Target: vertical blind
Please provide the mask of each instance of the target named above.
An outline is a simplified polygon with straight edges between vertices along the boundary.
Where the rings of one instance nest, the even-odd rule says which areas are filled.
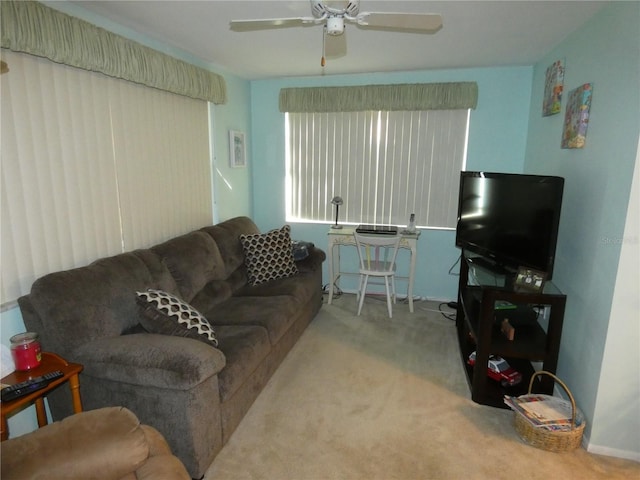
[[[100,257],[147,246],[212,222],[211,173],[208,134],[208,107],[206,102],[54,63],[38,57],[2,50],[2,57],[9,67],[0,84],[2,133],[1,154],[1,303],[5,304],[28,292],[33,281],[46,273],[86,264]]]
[[[340,195],[345,203],[340,208],[340,221],[353,224],[366,223],[406,225],[410,213],[415,213],[417,226],[437,228],[455,228],[459,174],[465,164],[469,114],[469,109],[450,110],[330,112],[326,113],[287,113],[285,117],[287,125],[287,216],[289,221],[311,221],[330,222],[334,220],[331,199]]]

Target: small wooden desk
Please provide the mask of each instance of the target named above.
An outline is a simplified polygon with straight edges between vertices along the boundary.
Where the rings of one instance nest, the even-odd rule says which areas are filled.
[[[44,399],[47,394],[59,385],[68,381],[71,390],[74,413],[82,412],[82,406],[79,388],[79,380],[78,375],[83,369],[82,365],[68,362],[56,354],[43,351],[41,364],[37,367],[28,371],[16,371],[2,378],[0,382],[4,384],[12,385],[58,370],[62,371],[64,375],[48,384],[45,388],[35,391],[28,395],[9,402],[1,402],[1,409],[0,432],[2,441],[7,440],[9,436],[7,417],[31,403],[35,403],[37,418],[39,427],[45,426],[48,422],[44,403]]]
[[[340,270],[340,258],[339,247],[348,245],[352,246],[356,245],[354,236],[355,228],[351,227],[344,227],[341,229],[329,229],[328,236],[328,257],[329,283],[329,291],[328,304],[332,303],[334,286],[342,273],[351,274]],[[408,277],[402,277],[396,276],[396,279],[404,279],[408,280],[407,295],[410,313],[414,313],[413,298],[413,286],[415,278],[415,271],[417,255],[417,242],[420,236],[420,230],[413,234],[401,233],[402,237],[399,247],[410,250],[410,265]],[[334,256],[334,249],[338,251]]]

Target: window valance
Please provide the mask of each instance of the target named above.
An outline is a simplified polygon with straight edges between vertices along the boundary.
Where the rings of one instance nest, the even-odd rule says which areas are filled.
[[[478,92],[477,82],[457,82],[451,83],[373,85],[357,86],[333,87],[284,88],[280,91],[279,104],[280,112],[306,112],[310,113],[382,110],[387,111],[416,111],[435,110],[476,109]]]
[[[140,44],[79,19],[32,1],[1,1],[1,11],[1,47],[47,58],[58,63],[96,72],[182,95],[219,104],[226,102],[226,85],[223,77]]]

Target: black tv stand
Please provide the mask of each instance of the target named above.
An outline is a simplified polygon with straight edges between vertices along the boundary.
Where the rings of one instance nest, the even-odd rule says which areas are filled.
[[[514,292],[509,274],[501,275],[480,265],[476,257],[470,257],[463,251],[460,270],[456,325],[461,357],[471,392],[471,398],[477,403],[508,409],[503,400],[504,395],[517,396],[528,393],[529,382],[534,370],[532,362],[541,362],[543,370],[556,373],[566,298],[549,280],[541,293]],[[503,357],[508,363],[522,374],[523,378],[519,385],[505,387],[487,376],[487,363],[491,354]],[[537,393],[553,394],[553,382],[550,377],[539,378],[539,382],[535,384],[533,391]],[[515,328],[515,338],[509,341],[501,331],[501,321],[506,317]],[[473,367],[467,364],[468,357],[475,349],[477,361]],[[548,311],[548,322],[541,321],[538,314],[542,308]]]

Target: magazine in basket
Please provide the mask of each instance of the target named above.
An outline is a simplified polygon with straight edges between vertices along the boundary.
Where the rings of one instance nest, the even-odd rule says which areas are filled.
[[[543,428],[554,431],[567,431],[573,428],[572,421],[573,415],[572,406],[570,402],[564,399],[547,395],[530,394],[517,397],[505,396],[504,401],[509,407],[535,427]],[[575,418],[575,427],[580,426],[583,421],[582,413],[577,410]]]

